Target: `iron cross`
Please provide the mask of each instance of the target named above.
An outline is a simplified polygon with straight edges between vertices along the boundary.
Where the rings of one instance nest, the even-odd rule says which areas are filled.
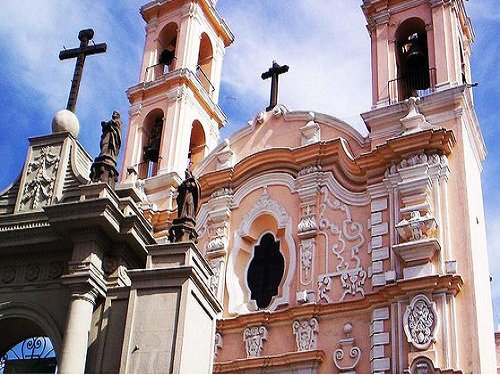
[[[272,67],[266,72],[262,73],[261,77],[263,80],[271,78],[271,91],[270,104],[266,109],[267,112],[277,105],[278,89],[278,76],[283,73],[285,73],[289,70],[289,66],[285,65],[281,66],[274,61],[273,62]]]
[[[94,29],[87,29],[79,31],[78,38],[81,42],[78,48],[60,51],[58,59],[63,60],[71,58],[77,58],[70,92],[67,105],[67,109],[75,113],[76,104],[84,65],[86,56],[106,52],[107,47],[106,43],[94,44],[92,46],[88,46],[89,41],[91,41],[94,35]]]

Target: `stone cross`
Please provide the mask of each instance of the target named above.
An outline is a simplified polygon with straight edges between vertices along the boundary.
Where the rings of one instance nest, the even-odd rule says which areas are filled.
[[[92,39],[94,35],[94,29],[86,29],[80,31],[78,37],[81,43],[79,47],[77,48],[59,51],[59,59],[63,60],[71,58],[77,58],[70,92],[67,105],[68,110],[74,113],[75,111],[77,98],[78,96],[81,79],[86,56],[106,52],[107,47],[106,43],[94,44],[90,46],[88,44]]]
[[[289,66],[285,65],[281,66],[274,61],[273,62],[272,67],[266,72],[262,73],[261,77],[263,80],[271,78],[271,91],[270,104],[266,109],[267,112],[277,105],[278,89],[278,77],[280,74],[288,72]]]

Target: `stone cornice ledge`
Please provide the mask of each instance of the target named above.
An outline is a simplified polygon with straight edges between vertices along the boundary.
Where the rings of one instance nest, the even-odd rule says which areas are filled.
[[[242,371],[255,370],[251,373],[266,373],[265,369],[275,367],[280,367],[283,373],[289,372],[290,373],[298,368],[316,369],[323,363],[327,356],[323,350],[308,350],[310,351],[293,352],[271,356],[253,358],[239,359],[232,361],[214,363],[214,373],[236,373]]]
[[[306,317],[315,316],[320,317],[324,315],[357,311],[361,313],[368,310],[389,304],[398,298],[405,295],[420,292],[424,290],[434,293],[444,292],[448,294],[457,295],[460,291],[464,281],[460,275],[433,275],[427,277],[405,280],[400,280],[393,284],[389,284],[372,292],[365,295],[365,298],[361,298],[356,300],[325,304],[312,303],[296,306],[273,312],[267,310],[231,318],[222,319],[217,321],[217,329],[220,331],[231,329],[237,329],[243,326],[258,324],[269,324],[277,322],[283,322]]]

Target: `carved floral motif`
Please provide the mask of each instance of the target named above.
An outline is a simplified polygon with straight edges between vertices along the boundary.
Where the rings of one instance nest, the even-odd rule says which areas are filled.
[[[406,309],[403,319],[404,329],[408,342],[418,349],[425,350],[435,341],[434,335],[437,324],[437,316],[436,304],[424,295],[418,295],[413,298],[410,305]]]
[[[258,326],[254,326],[248,327],[244,330],[243,339],[245,343],[247,358],[252,358],[261,356],[264,344],[264,341],[266,341],[268,336],[268,329],[263,325]]]
[[[23,195],[21,199],[20,206],[21,210],[26,208],[31,209],[36,209],[40,206],[49,204],[53,194],[54,187],[60,156],[54,153],[53,152],[53,146],[46,146],[41,148],[39,154],[33,158],[31,162],[28,165],[26,182],[23,191]]]
[[[296,339],[297,351],[313,350],[317,348],[317,337],[319,330],[319,324],[316,318],[312,317],[312,318],[300,321],[296,319],[292,324],[292,329]]]

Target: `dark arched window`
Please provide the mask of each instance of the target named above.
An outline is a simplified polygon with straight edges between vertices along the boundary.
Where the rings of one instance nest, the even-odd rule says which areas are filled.
[[[277,295],[279,286],[284,273],[284,259],[279,249],[280,245],[279,240],[276,241],[273,234],[267,233],[262,238],[259,244],[254,247],[254,255],[248,269],[247,278],[247,282],[251,292],[251,299],[256,301],[258,308],[264,308],[269,305],[273,297]]]

